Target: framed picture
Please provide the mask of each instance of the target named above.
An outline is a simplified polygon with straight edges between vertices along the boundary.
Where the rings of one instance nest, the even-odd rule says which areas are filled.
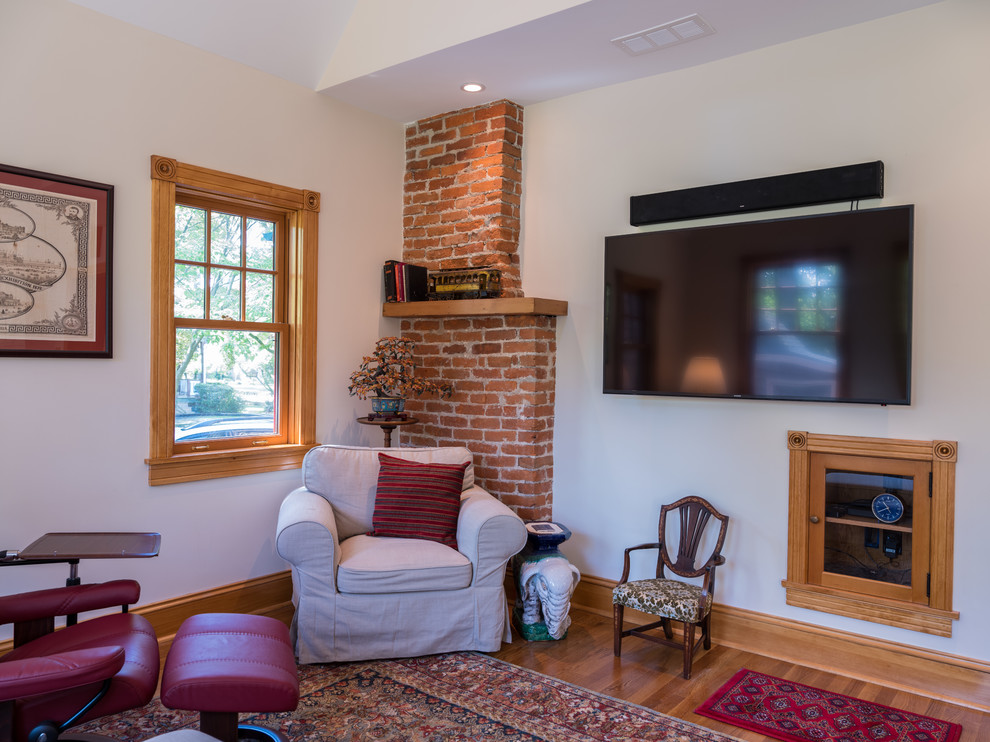
[[[111,325],[112,279],[113,186],[9,166],[0,165],[0,356],[32,356],[112,358]]]

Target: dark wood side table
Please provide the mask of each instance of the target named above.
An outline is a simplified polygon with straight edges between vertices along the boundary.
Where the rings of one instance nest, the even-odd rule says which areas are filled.
[[[358,417],[357,422],[362,424],[379,426],[384,431],[384,447],[391,447],[391,436],[392,432],[395,428],[407,425],[416,424],[420,422],[417,418],[410,417],[403,419],[368,419],[368,417]]]

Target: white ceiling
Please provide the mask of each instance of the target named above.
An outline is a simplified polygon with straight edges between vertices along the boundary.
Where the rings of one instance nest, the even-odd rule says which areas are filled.
[[[242,63],[403,123],[505,97],[524,106],[577,92],[688,67],[928,5],[941,0],[587,0],[540,0],[541,6],[558,12],[534,18],[533,0],[503,1],[510,20],[489,18],[501,4],[475,0],[369,0],[69,0],[80,5]],[[625,54],[611,40],[694,14],[699,14],[716,33],[636,56]],[[465,94],[458,87],[467,80],[482,82],[487,87],[481,94]]]

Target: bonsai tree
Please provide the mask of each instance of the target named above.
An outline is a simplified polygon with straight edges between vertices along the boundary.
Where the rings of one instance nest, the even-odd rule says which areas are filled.
[[[420,379],[415,376],[415,365],[413,359],[414,342],[408,338],[396,337],[385,337],[379,339],[371,356],[365,356],[360,367],[350,376],[349,394],[364,399],[370,396],[405,398],[426,393],[436,393],[442,398],[450,398],[453,388],[450,383]]]

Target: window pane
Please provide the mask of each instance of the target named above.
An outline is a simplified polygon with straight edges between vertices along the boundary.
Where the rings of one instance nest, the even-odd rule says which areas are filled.
[[[246,222],[246,245],[247,267],[268,270],[274,270],[275,261],[275,226],[273,222],[248,218]]]
[[[247,272],[246,277],[246,320],[253,322],[273,322],[273,298],[274,294],[273,287],[274,276],[270,274]]]
[[[200,319],[204,317],[205,305],[205,267],[180,264],[175,264],[174,317]]]
[[[176,330],[176,369],[175,442],[181,442],[274,434],[278,432],[275,423],[276,359],[278,351],[278,333],[268,333],[180,328]]]
[[[210,318],[217,320],[225,319],[239,321],[241,320],[240,310],[241,306],[241,271],[215,268],[210,271]]]
[[[241,217],[236,215],[213,212],[211,220],[211,263],[238,266],[242,265],[241,252]]]
[[[205,254],[206,234],[205,229],[206,221],[205,210],[178,205],[175,208],[175,258],[179,260],[186,260],[200,262],[205,262]]]

